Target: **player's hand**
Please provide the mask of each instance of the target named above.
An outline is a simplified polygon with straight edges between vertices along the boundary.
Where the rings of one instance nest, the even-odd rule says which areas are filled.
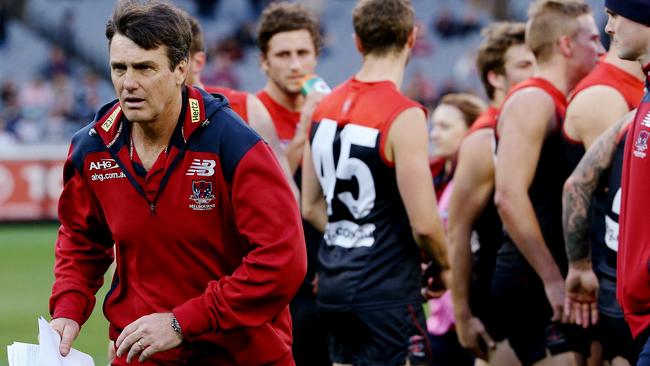
[[[582,268],[570,267],[566,279],[566,295],[563,320],[565,322],[573,322],[586,328],[590,325],[596,324],[598,320],[597,296],[599,287],[598,278],[591,268]]]
[[[301,111],[299,123],[297,127],[296,134],[307,134],[309,126],[311,125],[313,113],[320,101],[327,95],[319,92],[311,91],[305,98]]]
[[[428,274],[426,268],[423,275],[423,285],[421,291],[422,296],[427,300],[440,298],[451,286],[451,270],[443,270],[436,274]],[[429,264],[430,267],[433,264]]]
[[[171,320],[174,314],[170,313],[157,313],[144,316],[125,327],[116,341],[117,348],[117,357],[121,357],[125,354],[128,354],[126,360],[128,364],[135,356],[139,355],[138,359],[140,363],[144,362],[157,352],[165,351],[179,346],[183,340],[182,335],[178,334],[171,326]]]
[[[80,327],[78,323],[74,320],[67,318],[56,318],[51,321],[50,325],[61,337],[61,341],[59,349],[60,354],[65,357],[70,351],[73,342],[77,337],[80,331]]]
[[[556,280],[546,283],[544,283],[544,287],[547,299],[552,309],[552,321],[561,321],[563,316],[565,296],[565,290],[564,281],[560,276],[560,280]]]
[[[488,360],[488,349],[496,349],[496,344],[486,330],[481,320],[471,315],[464,318],[458,317],[456,323],[456,329],[459,341],[463,347],[471,352],[477,357],[484,360]]]

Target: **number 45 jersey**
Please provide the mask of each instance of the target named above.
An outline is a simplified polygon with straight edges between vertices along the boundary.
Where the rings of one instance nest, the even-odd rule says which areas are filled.
[[[339,86],[319,104],[314,113],[310,139],[314,167],[327,204],[328,222],[319,252],[320,264],[318,302],[324,309],[341,311],[396,307],[421,303],[420,286],[421,271],[419,262],[420,252],[413,238],[407,215],[398,190],[394,164],[386,159],[384,152],[388,132],[392,123],[399,114],[410,107],[422,108],[419,104],[403,96],[391,81],[365,83],[352,78]]]

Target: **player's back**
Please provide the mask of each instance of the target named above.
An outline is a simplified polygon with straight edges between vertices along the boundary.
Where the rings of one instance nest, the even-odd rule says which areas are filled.
[[[318,299],[320,305],[335,310],[396,306],[420,302],[419,287],[420,283],[419,250],[413,238],[407,215],[397,185],[394,164],[387,159],[384,152],[388,132],[392,123],[401,112],[419,105],[400,94],[392,82],[386,81],[367,83],[352,79],[338,87],[321,102],[314,113],[310,139],[314,166],[328,205],[328,223],[325,234],[325,244],[320,247],[319,259],[321,265]]]

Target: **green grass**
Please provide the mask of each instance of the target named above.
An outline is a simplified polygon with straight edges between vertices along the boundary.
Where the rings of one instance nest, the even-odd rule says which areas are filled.
[[[53,281],[54,245],[58,226],[53,224],[28,224],[23,225],[0,225],[0,366],[8,365],[6,350],[6,346],[16,341],[31,343],[37,343],[38,328],[37,319],[41,315],[49,320],[48,302]],[[108,324],[101,311],[101,304],[110,282],[107,278],[105,285],[97,295],[98,303],[91,317],[83,327],[79,337],[75,342],[73,347],[92,356],[97,366],[107,365]]]

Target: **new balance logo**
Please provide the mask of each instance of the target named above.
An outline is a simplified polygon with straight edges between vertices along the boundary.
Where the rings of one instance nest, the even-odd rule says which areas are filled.
[[[193,159],[192,163],[186,174],[186,175],[191,176],[212,176],[214,173],[214,169],[216,165],[215,160],[209,160]]]

